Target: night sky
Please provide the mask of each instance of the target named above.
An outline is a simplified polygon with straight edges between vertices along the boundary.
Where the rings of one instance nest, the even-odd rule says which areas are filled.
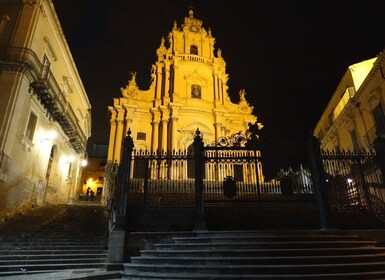
[[[53,0],[63,30],[92,106],[93,128],[89,145],[97,143],[108,143],[109,129],[109,117],[107,106],[112,105],[113,99],[121,96],[120,87],[125,87],[132,71],[137,71],[137,83],[141,89],[149,89],[151,65],[156,61],[156,52],[162,36],[166,37],[176,19],[179,27],[186,17],[190,6],[194,8],[194,16],[202,21],[206,30],[210,27],[216,40],[216,49],[220,48],[227,65],[229,93],[232,101],[238,102],[240,89],[246,89],[246,98],[254,108],[254,113],[265,127],[260,131],[261,146],[265,175],[272,177],[280,168],[291,166],[297,170],[300,162],[307,166],[307,140],[348,66],[376,56],[385,48],[385,1],[304,1],[265,1],[220,1],[208,0],[194,1],[172,0],[167,1],[145,0],[136,1],[122,0]]]

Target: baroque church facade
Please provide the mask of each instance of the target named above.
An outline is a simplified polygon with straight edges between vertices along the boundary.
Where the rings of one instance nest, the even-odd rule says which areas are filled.
[[[245,133],[248,128],[249,123],[257,124],[258,128],[262,128],[262,124],[257,122],[257,117],[252,113],[253,109],[246,100],[246,91],[240,90],[239,94],[240,101],[236,104],[230,100],[227,84],[229,77],[226,71],[226,63],[219,49],[215,51],[215,40],[210,29],[205,29],[201,20],[194,17],[194,13],[191,9],[180,27],[175,21],[173,27],[169,33],[167,42],[162,36],[160,47],[156,50],[157,60],[152,66],[151,76],[152,80],[149,90],[140,90],[136,82],[136,73],[132,74],[127,86],[121,89],[122,97],[113,99],[113,106],[109,106],[110,118],[110,132],[108,156],[108,162],[120,162],[122,142],[129,129],[134,141],[135,149],[154,152],[186,150],[193,142],[194,133],[199,129],[205,145],[210,144],[222,137],[226,137],[239,132]]]

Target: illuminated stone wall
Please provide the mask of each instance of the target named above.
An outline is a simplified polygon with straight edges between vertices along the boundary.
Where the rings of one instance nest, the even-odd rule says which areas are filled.
[[[63,33],[51,0],[24,1],[10,0],[6,6],[2,6],[0,17],[0,39],[2,50],[6,48],[8,52],[1,52],[0,73],[0,188],[0,219],[13,214],[24,207],[45,202],[56,203],[65,203],[76,196],[81,170],[80,164],[85,154],[86,143],[91,134],[90,104]]]
[[[159,47],[156,51],[157,60],[152,66],[151,76],[152,82],[148,90],[140,90],[136,82],[136,73],[132,74],[127,86],[121,89],[122,96],[114,99],[113,105],[109,106],[111,127],[110,131],[108,161],[120,162],[122,140],[130,129],[134,140],[135,148],[154,152],[159,151],[185,150],[192,144],[194,132],[198,129],[201,131],[205,145],[211,143],[220,137],[229,135],[240,131],[245,132],[248,127],[248,123],[256,123],[257,117],[252,113],[253,109],[246,100],[246,93],[243,89],[239,91],[240,101],[236,104],[230,100],[227,83],[229,78],[226,72],[226,64],[220,49],[215,50],[215,40],[210,29],[206,30],[203,26],[202,21],[194,17],[193,11],[189,11],[189,15],[184,20],[183,24],[179,25],[175,22],[165,41],[163,37]]]

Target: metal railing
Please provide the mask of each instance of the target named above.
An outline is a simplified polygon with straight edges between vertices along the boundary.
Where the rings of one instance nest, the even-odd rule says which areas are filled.
[[[61,89],[51,70],[45,68],[38,58],[35,52],[31,49],[19,47],[0,47],[0,69],[11,71],[21,72],[27,76],[31,83],[31,87],[41,88],[45,90],[43,94],[53,102],[56,107],[54,113],[56,114],[55,119],[62,126],[66,126],[64,131],[70,139],[70,142],[77,153],[84,153],[87,139],[79,124],[76,116],[64,93]],[[53,110],[52,108],[48,107],[48,111]],[[33,93],[39,95],[36,91]]]

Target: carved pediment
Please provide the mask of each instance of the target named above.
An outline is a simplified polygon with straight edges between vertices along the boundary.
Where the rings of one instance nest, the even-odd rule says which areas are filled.
[[[201,75],[197,69],[196,69],[183,77],[187,80],[198,80],[202,82],[206,82],[206,78],[205,78]]]

